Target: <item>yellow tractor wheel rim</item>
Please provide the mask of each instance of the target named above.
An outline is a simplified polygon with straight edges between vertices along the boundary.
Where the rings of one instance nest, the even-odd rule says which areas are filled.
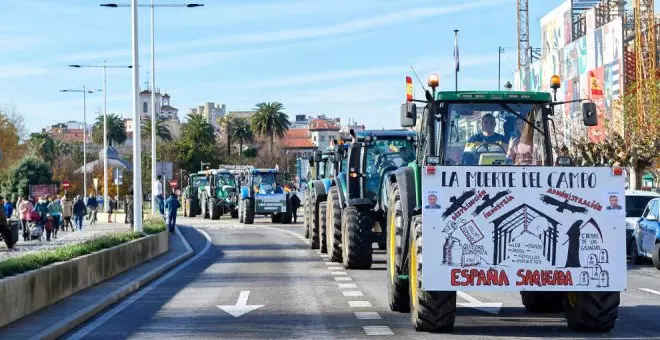
[[[573,292],[568,292],[567,294],[568,302],[571,307],[575,307],[577,303],[577,293]]]
[[[414,232],[411,236],[410,256],[409,269],[409,284],[411,288],[410,293],[410,298],[412,302],[414,307],[416,307],[418,303],[417,295],[418,283],[417,277],[418,275],[417,270],[418,266],[417,265],[416,254],[417,250],[414,236]]]

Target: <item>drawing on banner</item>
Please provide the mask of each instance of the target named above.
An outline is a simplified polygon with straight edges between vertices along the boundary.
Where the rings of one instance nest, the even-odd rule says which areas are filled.
[[[457,199],[456,196],[452,196],[449,200],[452,204],[446,209],[442,215],[443,218],[445,219],[461,208],[462,208],[464,203],[469,199],[476,194],[476,188],[468,191],[463,192]]]
[[[436,219],[432,209],[422,209],[424,241],[432,245],[442,244],[442,247],[426,246],[423,253],[425,265],[424,285],[427,290],[477,289],[495,285],[515,290],[559,290],[574,286],[584,290],[617,289],[625,285],[625,251],[618,242],[625,237],[625,228],[616,227],[625,223],[623,215],[617,216],[608,213],[606,207],[618,205],[614,201],[605,206],[601,197],[615,196],[618,200],[623,190],[611,190],[624,187],[623,176],[612,176],[611,169],[579,168],[509,168],[503,171],[501,167],[479,166],[445,166],[436,168],[436,175],[423,177],[423,193],[437,192],[437,205],[444,207],[443,220]],[[607,188],[599,192],[598,187]]]

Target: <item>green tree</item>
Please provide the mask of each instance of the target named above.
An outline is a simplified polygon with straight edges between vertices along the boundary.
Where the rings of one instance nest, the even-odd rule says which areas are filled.
[[[55,142],[49,134],[45,132],[39,133],[31,133],[30,138],[29,145],[32,152],[38,156],[44,161],[51,164],[54,158],[55,148]]]
[[[29,195],[29,186],[39,184],[51,184],[52,182],[53,173],[49,164],[35,157],[27,156],[22,159],[12,170],[10,174],[6,177],[4,182],[0,186],[0,190],[3,194],[3,196],[11,197],[15,197],[19,195]]]
[[[201,162],[213,162],[215,158],[214,146],[215,142],[215,136],[213,127],[202,115],[188,115],[188,120],[182,128],[180,140],[176,144],[176,148],[177,160],[181,167],[190,173],[198,171]]]
[[[125,124],[121,117],[115,114],[108,114],[107,118],[107,122],[108,144],[115,147],[123,144],[127,141],[127,136]],[[103,114],[97,117],[97,118],[92,128],[92,139],[96,144],[103,145]]]
[[[232,134],[232,138],[239,144],[239,155],[242,153],[244,144],[253,143],[253,134],[252,129],[248,120],[244,118],[239,118],[234,120],[234,125]]]
[[[19,158],[21,154],[20,145],[20,136],[18,130],[9,118],[0,111],[0,150],[2,153],[2,158],[0,161],[0,171],[5,170]]]
[[[172,142],[173,139],[169,128],[166,124],[166,120],[162,119],[158,119],[156,123],[156,136],[158,141],[165,142]],[[151,132],[152,128],[151,123],[151,118],[142,121],[141,126],[141,136],[142,140],[151,140]]]
[[[218,125],[222,128],[224,129],[226,138],[227,140],[227,156],[231,156],[231,143],[233,136],[233,130],[235,126],[236,122],[235,118],[229,115],[226,115],[218,119]]]
[[[251,123],[252,128],[255,134],[263,138],[268,138],[270,142],[271,153],[273,152],[274,144],[274,137],[283,138],[290,126],[288,115],[283,112],[284,106],[278,102],[264,102],[256,105],[256,113],[252,116]]]

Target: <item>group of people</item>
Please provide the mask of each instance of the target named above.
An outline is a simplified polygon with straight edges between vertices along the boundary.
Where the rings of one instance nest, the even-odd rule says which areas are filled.
[[[23,238],[26,242],[34,237],[41,238],[42,233],[45,232],[47,242],[56,237],[60,229],[74,231],[75,229],[82,230],[84,217],[87,215],[88,219],[94,219],[96,211],[98,207],[98,202],[92,194],[85,203],[79,194],[73,200],[66,195],[60,197],[47,195],[36,198],[25,196],[20,197],[16,202],[12,202],[8,199],[2,199],[3,204],[1,209],[5,223],[3,229],[8,229],[7,220],[14,217],[19,220]],[[7,237],[3,234],[6,241],[12,237]]]

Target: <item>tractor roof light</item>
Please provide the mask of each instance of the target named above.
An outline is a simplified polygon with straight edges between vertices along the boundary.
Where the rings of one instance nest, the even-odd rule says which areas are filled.
[[[550,80],[550,87],[555,90],[560,88],[561,87],[560,82],[561,84],[561,78],[557,75],[553,75]]]
[[[428,86],[432,88],[433,89],[437,88],[439,85],[439,76],[435,73],[434,73],[430,75],[428,79]]]
[[[410,76],[406,76],[406,101],[408,102],[412,102],[413,98],[413,88],[412,79]]]

